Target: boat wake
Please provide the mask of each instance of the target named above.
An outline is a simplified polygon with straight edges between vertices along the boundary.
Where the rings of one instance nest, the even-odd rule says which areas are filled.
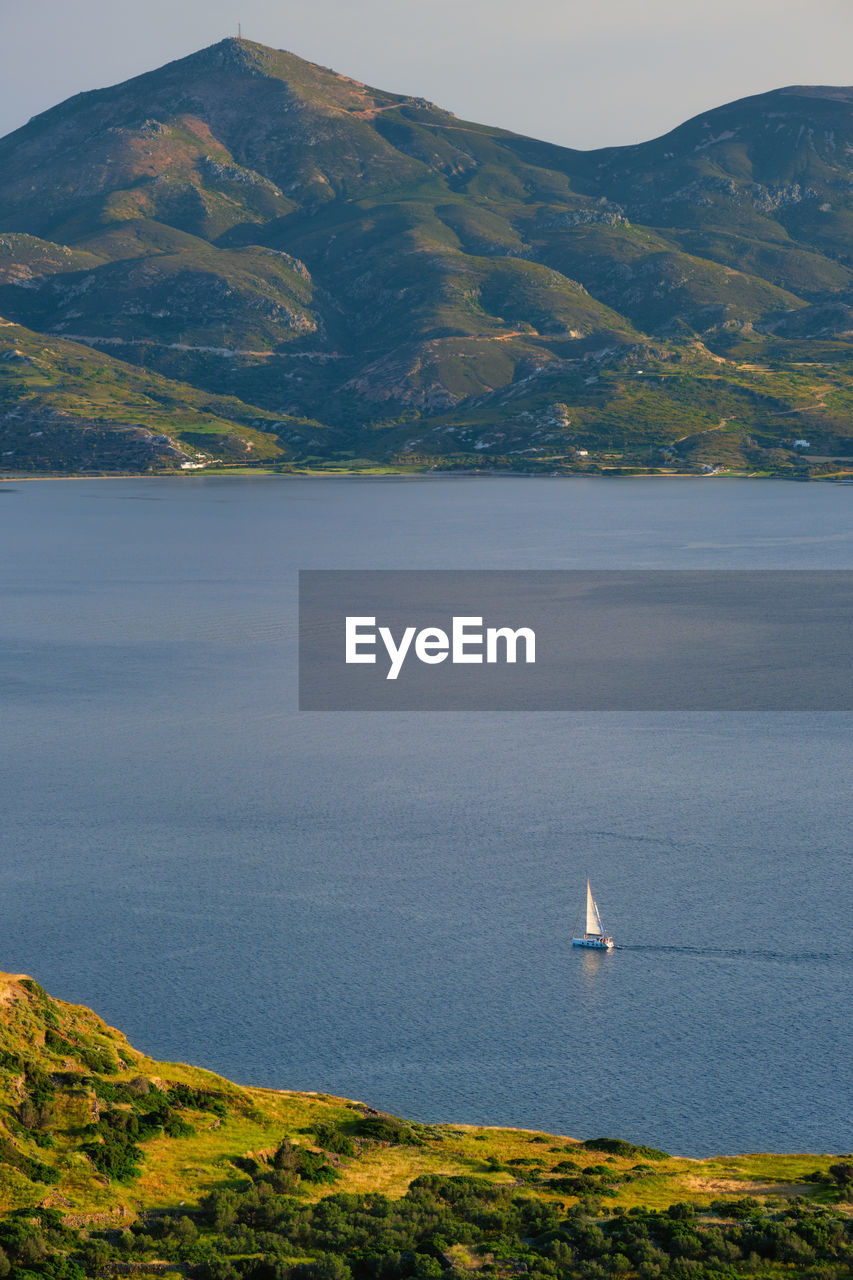
[[[853,956],[847,953],[827,951],[787,952],[750,948],[732,948],[673,946],[650,944],[617,944],[614,950],[621,951],[685,955],[713,959],[744,959],[796,963],[807,961],[824,960],[853,962]]]

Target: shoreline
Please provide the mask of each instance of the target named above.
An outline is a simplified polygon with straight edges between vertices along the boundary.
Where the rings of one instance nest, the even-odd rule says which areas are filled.
[[[0,485],[37,481],[130,480],[164,480],[187,481],[212,478],[223,479],[244,479],[248,478],[310,481],[320,479],[348,479],[359,478],[374,481],[409,479],[484,479],[508,478],[532,480],[571,481],[581,479],[600,481],[625,481],[648,479],[665,481],[678,480],[733,480],[779,481],[787,483],[853,484],[853,470],[825,476],[799,477],[767,473],[736,473],[694,474],[686,473],[634,472],[630,474],[574,473],[537,473],[508,471],[408,470],[373,472],[366,470],[305,471],[291,472],[248,468],[244,469],[183,472],[140,473],[128,472],[86,474],[36,473],[0,474]]]

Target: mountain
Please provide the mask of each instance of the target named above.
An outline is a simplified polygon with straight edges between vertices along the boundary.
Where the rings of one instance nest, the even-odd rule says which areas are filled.
[[[848,1212],[853,1173],[851,1157],[762,1155],[690,1160],[613,1138],[578,1140],[523,1130],[413,1123],[343,1098],[237,1086],[209,1071],[150,1059],[88,1009],[55,1000],[26,975],[0,974],[0,1274],[15,1280],[82,1280],[85,1276],[158,1275],[167,1272],[208,1280],[459,1280],[481,1271],[504,1280],[524,1273],[536,1280],[587,1280],[610,1275],[671,1280],[707,1276],[842,1280],[853,1262],[853,1223]]]
[[[284,52],[233,38],[116,87],[75,96],[0,141],[0,464],[12,470],[170,470],[222,463],[281,467],[475,466],[538,470],[726,468],[803,476],[841,473],[853,467],[853,112],[853,89],[788,88],[722,106],[645,145],[581,152],[460,120],[428,102],[377,90]],[[154,415],[123,395],[131,384],[169,409]],[[24,377],[17,352],[50,365],[50,378]]]

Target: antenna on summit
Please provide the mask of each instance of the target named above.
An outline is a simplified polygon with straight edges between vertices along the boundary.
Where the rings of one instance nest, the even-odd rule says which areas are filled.
[[[238,39],[242,39],[242,27],[241,23],[238,22]]]

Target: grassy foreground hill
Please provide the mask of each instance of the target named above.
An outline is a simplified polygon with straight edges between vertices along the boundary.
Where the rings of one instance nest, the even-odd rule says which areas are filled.
[[[853,1158],[823,1155],[744,1155],[693,1161],[607,1137],[583,1141],[536,1132],[449,1124],[423,1126],[332,1096],[240,1087],[202,1069],[150,1060],[89,1010],[52,999],[29,977],[0,974],[0,1275],[78,1280],[80,1276],[187,1274],[207,1280],[351,1280],[458,1280],[471,1271],[499,1277],[672,1277],[676,1280],[750,1276],[846,1277],[853,1267]]]
[[[465,121],[424,100],[375,89],[286,52],[232,38],[120,85],[74,96],[0,141],[0,467],[15,472],[171,471],[231,465],[300,470],[470,468],[542,472],[634,471],[759,473],[831,477],[853,473],[853,88],[793,87],[728,104],[644,145],[583,152]],[[17,374],[22,333],[52,371],[51,395]],[[133,367],[140,396],[128,406]]]

